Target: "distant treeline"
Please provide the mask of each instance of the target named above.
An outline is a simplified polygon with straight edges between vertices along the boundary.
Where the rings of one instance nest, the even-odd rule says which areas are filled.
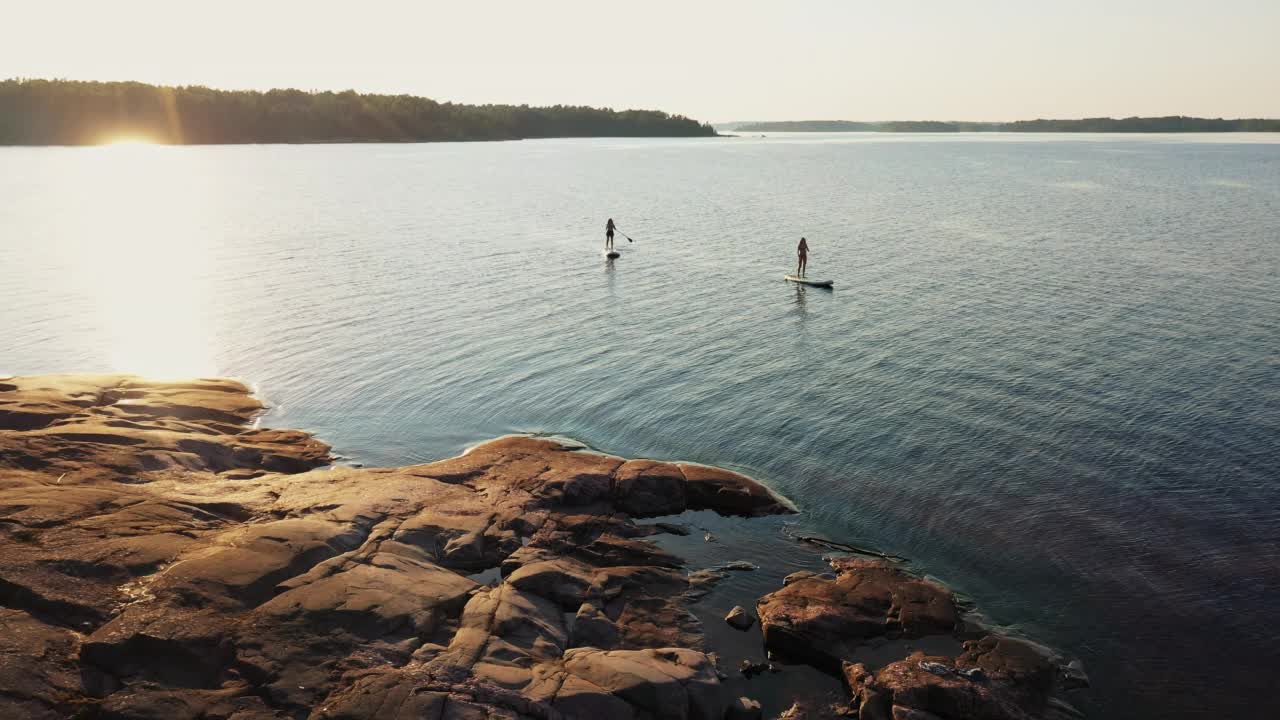
[[[142,137],[154,142],[176,144],[382,142],[493,140],[563,137],[642,136],[714,136],[714,128],[686,117],[655,111],[634,110],[618,111],[577,106],[475,105],[444,103],[409,95],[375,95],[346,92],[308,92],[292,89],[266,91],[225,91],[196,86],[166,87],[133,82],[88,82],[53,80],[9,80],[0,82],[0,145],[93,145],[123,137]]]
[[[740,132],[796,131],[811,132],[1089,132],[1114,133],[1227,132],[1280,132],[1280,119],[1214,119],[1177,116],[1147,118],[1133,117],[1120,119],[1108,118],[1095,118],[1072,120],[1033,120],[1009,122],[917,121],[856,122],[852,121],[794,121],[747,123],[737,125],[734,129]]]

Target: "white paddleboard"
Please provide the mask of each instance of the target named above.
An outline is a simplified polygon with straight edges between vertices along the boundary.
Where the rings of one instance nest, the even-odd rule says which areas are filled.
[[[818,287],[832,288],[834,281],[832,280],[814,280],[793,275],[786,275],[785,278],[788,281]]]

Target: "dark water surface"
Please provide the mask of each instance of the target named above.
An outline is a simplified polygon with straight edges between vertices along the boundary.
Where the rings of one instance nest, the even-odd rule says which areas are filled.
[[[699,140],[592,140],[477,144],[0,150],[0,373],[109,370],[246,377],[275,408],[267,423],[313,430],[352,460],[392,466],[447,456],[478,440],[515,430],[564,434],[613,453],[725,464],[759,477],[802,507],[798,528],[909,557],[913,567],[963,592],[989,620],[1081,658],[1094,682],[1092,717],[1276,717],[1272,676],[1280,667],[1280,151],[1276,136],[856,136]],[[810,275],[836,279],[833,292],[785,284],[800,234],[811,243]],[[609,215],[635,240],[615,262],[601,256],[602,227]],[[742,531],[785,554],[775,522]],[[735,602],[750,605],[753,580],[744,578]],[[797,549],[796,566],[816,562]]]

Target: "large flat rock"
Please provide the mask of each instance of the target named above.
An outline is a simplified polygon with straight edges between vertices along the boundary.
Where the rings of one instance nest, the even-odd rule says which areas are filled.
[[[303,432],[253,427],[262,406],[240,382],[212,379],[162,383],[125,375],[20,377],[0,381],[0,712],[4,718],[95,716],[115,718],[679,718],[720,720],[728,705],[712,660],[702,652],[703,630],[689,608],[689,580],[681,559],[657,547],[631,518],[702,509],[747,516],[792,512],[787,504],[754,480],[723,469],[601,455],[545,438],[506,437],[482,444],[455,458],[402,468],[331,468],[328,446]],[[502,575],[486,584],[467,575],[500,568]]]

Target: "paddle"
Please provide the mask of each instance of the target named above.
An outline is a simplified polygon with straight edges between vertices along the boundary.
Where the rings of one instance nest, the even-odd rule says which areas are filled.
[[[619,235],[620,234],[630,242],[634,241],[628,236],[615,227],[615,231],[617,231]]]

